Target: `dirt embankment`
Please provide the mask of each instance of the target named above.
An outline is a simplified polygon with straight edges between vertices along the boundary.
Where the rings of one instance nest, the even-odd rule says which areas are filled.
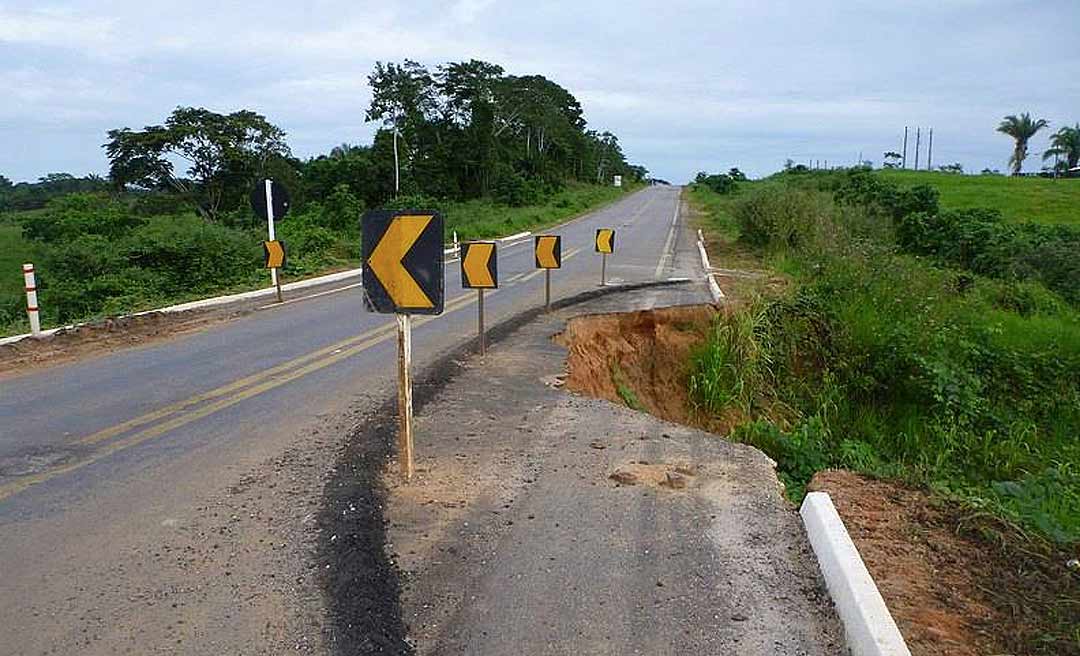
[[[693,349],[704,340],[717,309],[707,305],[692,305],[616,314],[594,315],[571,319],[565,331],[556,337],[556,341],[568,349],[568,374],[565,385],[568,390],[626,405],[672,422],[696,426],[687,389],[688,365]]]
[[[1080,577],[1067,571],[1068,554],[1044,545],[1013,539],[998,530],[982,531],[989,519],[972,517],[955,506],[932,498],[928,493],[888,481],[873,480],[849,472],[833,470],[817,473],[808,489],[828,492],[915,656],[979,656],[985,654],[1080,654],[1080,643],[1063,635],[1071,622],[1073,633],[1080,631]]]

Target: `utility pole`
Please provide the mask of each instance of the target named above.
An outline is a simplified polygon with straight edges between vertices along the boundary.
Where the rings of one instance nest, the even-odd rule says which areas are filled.
[[[927,159],[927,171],[932,170],[932,159],[933,137],[933,129],[932,126],[929,130],[928,148]]]
[[[908,126],[905,126],[904,131],[903,147],[902,164],[902,168],[906,170],[906,163],[908,143],[908,133],[909,129]]]
[[[399,132],[397,127],[395,125],[393,132],[393,145],[395,169],[395,197],[399,195],[400,185],[399,166],[398,143]]]
[[[919,167],[920,148],[921,136],[921,128],[917,128],[916,134],[915,155],[915,159],[914,170],[918,171]]]

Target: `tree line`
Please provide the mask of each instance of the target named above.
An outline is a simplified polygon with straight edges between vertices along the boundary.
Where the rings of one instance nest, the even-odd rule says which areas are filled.
[[[1025,112],[1018,115],[1006,115],[996,130],[1014,139],[1014,147],[1009,162],[1013,175],[1020,175],[1023,163],[1028,155],[1029,140],[1051,124],[1045,118],[1033,119],[1029,113]],[[1072,126],[1063,126],[1051,136],[1050,146],[1042,155],[1043,161],[1055,160],[1054,166],[1050,168],[1051,172],[1061,175],[1077,167],[1080,162],[1080,122]]]
[[[247,218],[245,200],[252,183],[264,177],[279,179],[293,192],[294,205],[347,193],[363,206],[377,206],[400,194],[458,201],[485,197],[511,205],[532,204],[571,181],[608,184],[616,174],[628,179],[645,179],[646,169],[629,164],[615,134],[588,129],[581,103],[565,88],[541,75],[509,76],[500,65],[475,60],[437,65],[433,70],[407,59],[401,64],[377,62],[368,79],[373,94],[365,119],[380,124],[370,145],[342,143],[326,154],[302,161],[291,154],[284,130],[249,109],[223,115],[203,108],[179,107],[161,124],[134,130],[126,127],[109,131],[104,146],[110,164],[108,180],[115,191],[167,194],[186,201],[207,221],[230,224]]]

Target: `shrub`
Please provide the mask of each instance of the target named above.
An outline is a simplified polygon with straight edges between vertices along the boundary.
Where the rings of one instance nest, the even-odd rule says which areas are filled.
[[[104,194],[76,193],[50,200],[43,212],[31,215],[24,221],[24,233],[27,238],[42,242],[55,243],[67,242],[83,235],[97,235],[109,238],[118,238],[144,223],[144,219],[132,214],[126,206]]]

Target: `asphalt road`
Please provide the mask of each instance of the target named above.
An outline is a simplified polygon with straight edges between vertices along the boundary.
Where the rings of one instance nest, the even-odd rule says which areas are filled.
[[[358,422],[393,390],[396,352],[394,319],[363,311],[359,287],[350,287],[273,306],[187,336],[0,381],[0,653],[261,653],[278,651],[263,644],[294,639],[297,631],[318,630],[318,612],[283,629],[280,616],[297,614],[296,606],[318,606],[317,593],[302,574],[285,587],[269,568],[304,571],[303,526],[321,492],[320,467],[331,467],[349,422]],[[554,300],[598,287],[601,258],[592,251],[596,227],[617,228],[617,253],[608,260],[608,283],[634,282],[701,274],[689,229],[677,221],[678,187],[651,187],[551,232],[563,235],[563,268],[551,274]],[[447,263],[445,312],[441,317],[414,320],[414,351],[418,368],[475,336],[476,293],[461,289],[458,262]],[[499,244],[500,289],[485,295],[489,326],[543,303],[544,276],[534,269],[532,240]]]

